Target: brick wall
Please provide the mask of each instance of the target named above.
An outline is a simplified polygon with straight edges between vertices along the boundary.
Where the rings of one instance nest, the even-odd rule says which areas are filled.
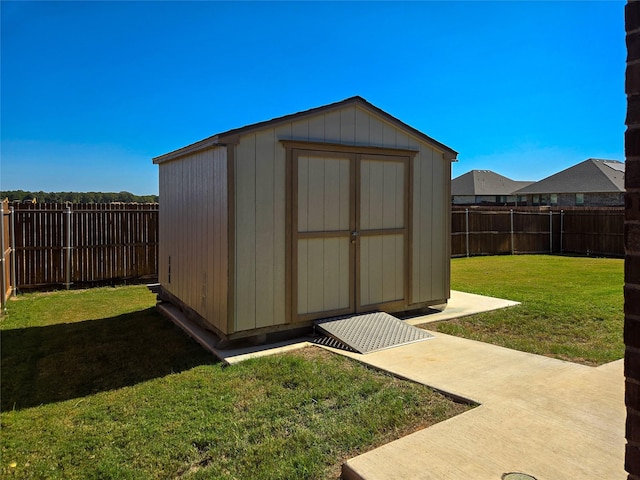
[[[552,206],[564,207],[573,206],[596,207],[603,207],[624,206],[624,193],[608,192],[602,193],[584,193],[583,196],[584,201],[582,205],[576,205],[576,193],[563,193],[557,194],[557,203]],[[542,195],[534,195],[530,194],[526,196],[526,206],[550,205],[550,194]],[[537,197],[538,201],[534,203],[534,197]]]
[[[626,80],[625,87],[628,101],[625,138],[626,171],[625,218],[625,313],[624,338],[626,347],[625,360],[626,393],[625,398],[627,410],[626,436],[627,440],[625,466],[629,480],[640,480],[640,0],[629,0],[625,8],[627,54]]]
[[[624,193],[584,193],[584,206],[591,207],[597,207],[620,206],[624,205]],[[574,205],[575,203],[575,195],[574,197]]]

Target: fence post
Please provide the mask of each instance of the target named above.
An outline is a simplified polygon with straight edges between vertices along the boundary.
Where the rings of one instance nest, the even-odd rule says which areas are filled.
[[[15,234],[15,210],[12,205],[10,208],[10,216],[11,248],[11,282],[12,296],[17,296],[16,266],[16,257]]]
[[[511,250],[511,255],[515,254],[514,253],[514,213],[513,209],[510,209],[510,230]]]
[[[550,254],[554,253],[553,252],[553,213],[550,209],[549,214],[549,223],[550,231],[549,236],[550,234]]]
[[[4,217],[4,202],[0,202],[0,248],[1,252],[0,259],[0,287],[1,291],[0,296],[0,305],[3,312],[6,312],[6,280],[5,256],[6,252],[5,252]]]
[[[71,248],[72,250],[71,241],[71,207],[67,205],[64,212],[66,219],[66,240],[65,245],[63,248],[65,252],[65,288],[68,290],[71,284]]]
[[[564,221],[564,210],[561,210],[560,215],[560,253],[563,253],[563,241]]]
[[[465,210],[466,234],[466,256],[468,257],[470,256],[469,247],[469,210],[467,207]]]

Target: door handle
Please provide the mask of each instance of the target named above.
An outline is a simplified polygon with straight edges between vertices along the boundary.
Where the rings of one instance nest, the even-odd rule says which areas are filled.
[[[352,231],[351,234],[351,243],[356,243],[359,232],[355,231]]]

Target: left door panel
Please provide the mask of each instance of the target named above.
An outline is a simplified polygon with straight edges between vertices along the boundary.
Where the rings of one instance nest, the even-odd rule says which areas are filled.
[[[296,184],[293,205],[293,223],[294,271],[293,311],[298,321],[350,313],[354,312],[354,255],[355,249],[351,234],[355,227],[354,190],[354,156],[347,154],[293,150],[293,177]]]

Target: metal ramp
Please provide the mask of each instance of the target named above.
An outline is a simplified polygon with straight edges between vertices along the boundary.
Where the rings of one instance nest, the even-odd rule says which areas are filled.
[[[364,314],[319,320],[315,322],[316,327],[328,336],[344,344],[351,349],[360,353],[365,354],[402,345],[429,339],[434,337],[430,333],[410,325],[395,317],[383,312],[375,312]]]

